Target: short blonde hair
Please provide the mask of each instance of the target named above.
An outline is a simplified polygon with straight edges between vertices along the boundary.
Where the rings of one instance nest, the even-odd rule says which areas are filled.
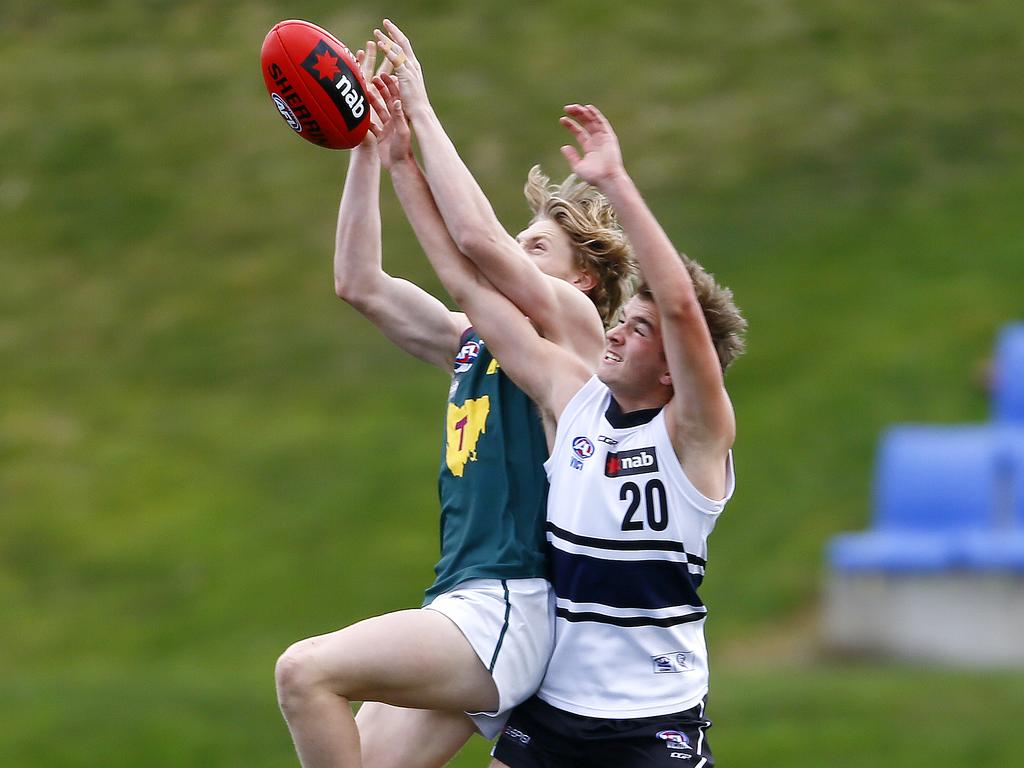
[[[628,295],[633,284],[636,270],[629,243],[617,221],[613,208],[607,198],[594,187],[571,174],[560,184],[552,184],[537,165],[529,173],[524,193],[536,220],[542,218],[550,218],[568,234],[573,245],[577,266],[593,275],[596,281],[595,286],[587,293],[597,308],[605,327],[611,324]]]
[[[692,282],[723,371],[746,350],[746,345],[744,337],[747,327],[747,322],[736,305],[731,290],[717,283],[713,275],[709,273],[697,262],[684,254],[679,255],[686,267]],[[638,288],[635,295],[648,301],[653,301],[653,295],[647,283],[643,282]]]

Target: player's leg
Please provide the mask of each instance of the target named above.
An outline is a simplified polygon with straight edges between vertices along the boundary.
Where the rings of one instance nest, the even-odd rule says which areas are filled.
[[[360,739],[349,701],[382,701],[402,707],[456,711],[492,711],[498,707],[498,694],[494,682],[469,642],[452,621],[434,610],[408,610],[372,618],[333,633],[304,640],[291,646],[277,662],[276,677],[279,702],[293,738],[301,762],[304,767],[360,765]]]
[[[356,719],[361,739],[363,768],[442,768],[466,742],[476,729],[470,718],[464,713],[430,710],[402,708],[376,702],[367,702],[359,710]]]

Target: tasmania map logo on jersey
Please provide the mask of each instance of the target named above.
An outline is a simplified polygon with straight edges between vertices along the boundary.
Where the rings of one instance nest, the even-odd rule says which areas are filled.
[[[655,447],[651,446],[634,450],[618,452],[610,452],[606,455],[604,476],[611,477],[617,477],[649,473],[658,471],[658,464]]]

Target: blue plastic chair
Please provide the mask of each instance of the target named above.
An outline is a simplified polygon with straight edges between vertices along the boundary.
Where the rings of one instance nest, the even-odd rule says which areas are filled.
[[[883,436],[876,465],[874,497],[875,525],[877,530],[930,532],[987,529],[994,525],[997,500],[997,477],[1000,461],[1000,430],[988,424],[960,425],[902,425],[890,428]]]
[[[1024,322],[1010,323],[1003,327],[997,340],[993,362],[993,413],[995,421],[1016,423],[1024,425]]]
[[[1006,483],[1008,499],[1009,513],[1005,516],[1008,520],[1008,524],[1024,535],[1024,426],[1006,425],[1001,429],[1002,450],[1001,454],[1003,471],[1008,479]]]
[[[828,556],[831,565],[841,571],[925,571],[946,570],[964,565],[966,556],[964,542],[971,532],[982,534],[993,530],[997,503],[1001,444],[999,430],[992,425],[902,425],[890,428],[882,436],[876,462],[875,475],[873,530],[864,533],[839,535],[830,542]],[[974,546],[981,560],[985,552],[984,543]]]

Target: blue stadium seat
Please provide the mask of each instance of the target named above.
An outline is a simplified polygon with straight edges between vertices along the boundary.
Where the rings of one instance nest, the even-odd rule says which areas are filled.
[[[1008,504],[1010,512],[1006,516],[1009,520],[1009,525],[1024,532],[1024,425],[1018,426],[1007,426],[1002,427],[1003,455],[1003,464],[1005,473],[1008,478]]]
[[[836,535],[827,547],[831,567],[841,571],[917,572],[956,569],[1024,572],[1024,321],[1005,325],[997,341],[993,364],[993,421],[988,424],[894,426],[883,434],[876,459],[873,504],[873,528],[868,532]]]
[[[885,571],[890,572],[946,570],[957,567],[982,567],[986,549],[980,535],[993,531],[998,503],[1001,444],[1000,430],[991,425],[969,425],[944,426],[904,425],[890,428],[882,437],[876,462],[873,531],[836,536],[830,543],[827,556],[833,568],[843,571]],[[978,564],[971,566],[964,542],[973,533],[980,537],[970,548]]]
[[[993,362],[993,411],[995,420],[1001,422],[1012,422],[1024,425],[1024,322],[1010,323],[1003,327],[997,340]]]
[[[876,465],[874,500],[876,529],[892,531],[959,531],[991,528],[995,523],[1000,443],[1000,430],[985,424],[961,425],[904,425],[892,427],[883,435]]]
[[[958,545],[954,563],[962,568],[975,571],[994,570],[1024,572],[1024,531],[1016,530],[1006,530],[997,532],[972,532],[965,535]]]
[[[843,533],[832,538],[827,547],[827,559],[833,569],[842,572],[920,572],[949,570],[956,565],[958,557],[954,539],[946,535],[932,532],[898,531],[868,531],[861,533]]]

